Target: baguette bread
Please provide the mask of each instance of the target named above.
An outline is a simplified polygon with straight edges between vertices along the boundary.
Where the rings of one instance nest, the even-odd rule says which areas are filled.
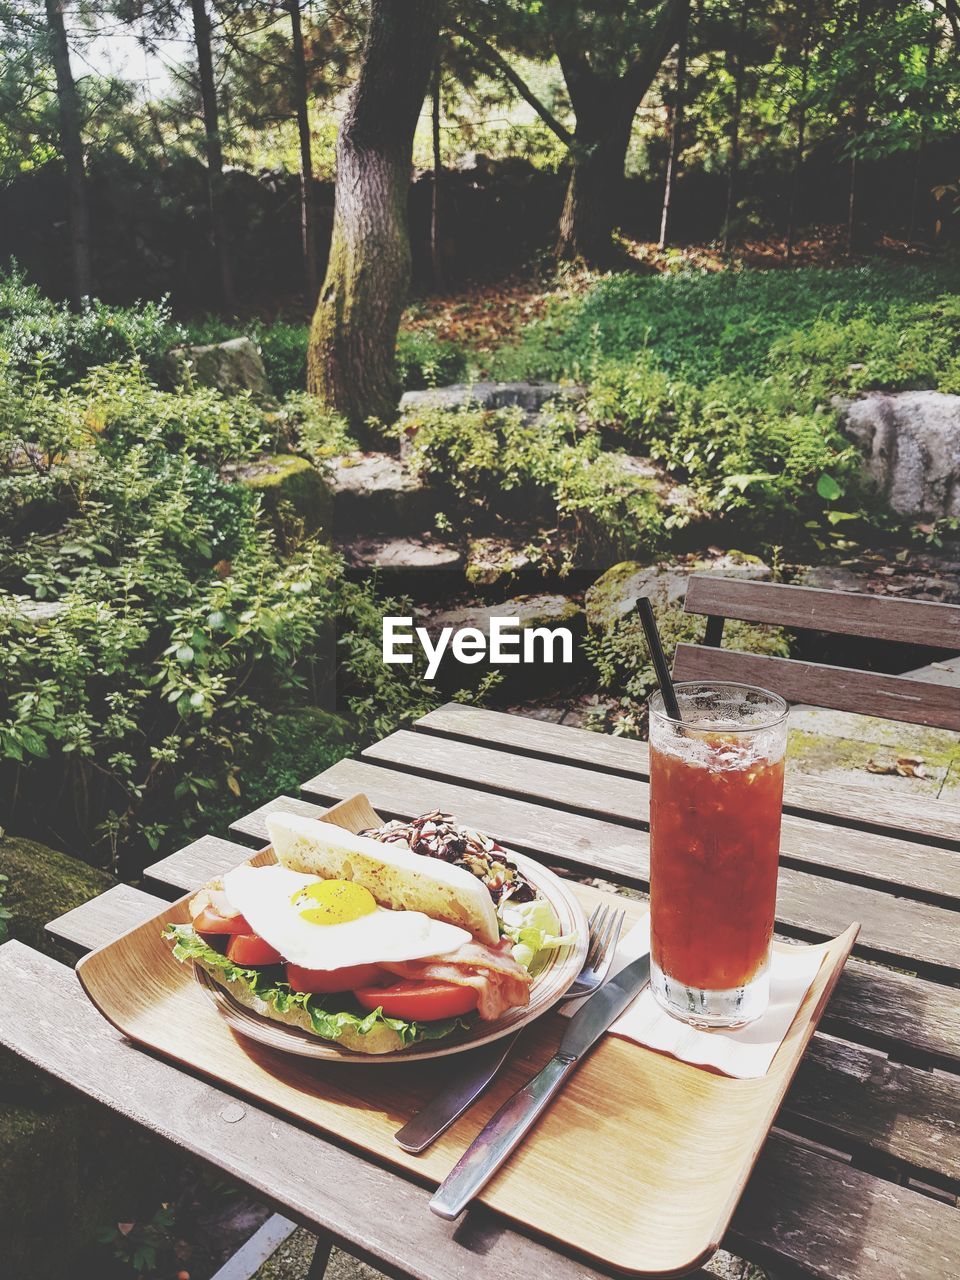
[[[496,911],[489,892],[483,882],[463,868],[412,852],[404,845],[384,843],[352,833],[336,825],[293,814],[280,812],[267,815],[266,825],[278,861],[288,869],[326,879],[350,880],[368,889],[380,905],[394,910],[420,911],[435,919],[466,928],[478,941],[495,946],[500,937]]]

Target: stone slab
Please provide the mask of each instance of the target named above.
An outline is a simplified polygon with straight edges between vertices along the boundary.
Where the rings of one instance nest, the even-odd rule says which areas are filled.
[[[348,567],[356,569],[425,570],[458,570],[464,567],[464,553],[460,548],[450,544],[418,538],[359,538],[336,544]]]
[[[585,394],[583,387],[552,382],[493,382],[479,381],[403,393],[400,403],[401,414],[427,409],[440,409],[454,411],[465,408],[494,409],[517,406],[527,413],[538,413],[548,401],[560,398],[571,400],[582,399]]]
[[[368,536],[379,534],[408,534],[413,531],[430,529],[437,507],[435,495],[411,470],[408,463],[396,455],[384,452],[355,451],[329,460],[325,470],[327,481],[333,493],[335,526],[338,532],[356,531]]]

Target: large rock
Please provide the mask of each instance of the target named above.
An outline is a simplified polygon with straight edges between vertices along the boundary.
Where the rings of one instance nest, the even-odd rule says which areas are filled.
[[[515,696],[522,690],[524,694],[570,685],[571,673],[579,673],[584,663],[581,642],[586,633],[586,619],[582,605],[575,599],[559,594],[543,593],[516,597],[490,606],[470,604],[433,613],[424,624],[434,639],[448,626],[456,630],[466,627],[476,628],[489,639],[492,617],[517,617],[520,634],[542,628],[553,630],[561,626],[570,631],[573,641],[573,664],[536,662],[496,665],[486,659],[476,664],[460,664],[448,651],[443,658],[435,682],[444,691],[476,685],[488,672],[497,671],[501,676],[501,689],[513,690]]]
[[[224,475],[260,495],[262,507],[282,540],[290,534],[313,535],[330,529],[332,514],[332,495],[326,480],[306,458],[296,455],[283,454],[260,458],[251,463],[225,468]]]
[[[273,394],[259,349],[249,337],[240,337],[216,344],[177,347],[168,352],[167,363],[170,378],[176,386],[192,383],[215,388],[227,396],[247,391],[259,401],[272,401]]]
[[[52,939],[44,928],[48,922],[107,890],[113,882],[108,874],[74,858],[31,840],[2,835],[0,839],[0,874],[7,877],[2,903],[13,915],[8,923],[10,934],[28,945],[66,961],[73,959],[71,952]]]
[[[465,576],[468,583],[477,587],[492,587],[503,579],[509,580],[521,573],[532,568],[534,562],[525,545],[499,537],[480,537],[469,540]]]
[[[377,533],[402,533],[427,527],[432,523],[436,500],[423,481],[413,474],[407,463],[389,453],[357,451],[331,459],[327,466],[327,478],[333,493],[335,523],[338,534],[357,531],[369,535]]]
[[[460,571],[464,564],[464,554],[460,547],[427,537],[361,538],[343,540],[337,544],[348,568],[369,570],[374,569],[408,572]]]
[[[902,516],[960,517],[960,396],[930,391],[908,391],[896,393],[873,392],[847,405],[841,421],[844,432],[864,451],[866,472],[875,481],[891,508]]]
[[[625,561],[615,565],[602,574],[586,593],[585,602],[587,622],[592,629],[607,630],[633,609],[637,599],[643,595],[649,595],[659,609],[681,602],[685,596],[688,578],[695,573],[709,573],[749,580],[765,580],[771,577],[771,569],[755,556],[737,551],[731,551],[711,559],[691,559],[673,564],[659,563],[645,565],[634,561]]]
[[[584,388],[552,382],[477,382],[468,384],[456,384],[445,387],[406,392],[400,400],[400,410],[403,414],[425,409],[457,410],[462,408],[483,409],[496,409],[518,406],[528,413],[538,413],[549,401],[560,398],[570,400],[581,400],[585,393]]]

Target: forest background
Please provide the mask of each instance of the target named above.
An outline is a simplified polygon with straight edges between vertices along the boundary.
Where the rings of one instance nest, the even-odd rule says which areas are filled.
[[[858,452],[840,429],[839,399],[875,388],[960,390],[955,212],[960,202],[960,13],[954,0],[684,0],[481,2],[446,7],[433,0],[302,3],[298,0],[0,0],[0,507],[0,786],[12,799],[3,825],[127,875],[196,832],[215,829],[447,696],[510,698],[495,679],[439,689],[380,661],[380,619],[411,592],[422,609],[473,608],[546,591],[579,618],[590,666],[575,673],[577,691],[613,701],[595,727],[641,733],[650,671],[638,635],[584,620],[584,591],[612,567],[740,549],[789,579],[796,565],[941,544],[957,532],[950,513],[892,513],[864,480]],[[332,526],[330,485],[359,459],[358,445],[399,478],[405,548],[456,568],[431,580],[389,572]],[[559,400],[535,418],[499,406],[397,413],[401,391],[488,379],[553,379],[582,397],[579,409]],[[171,347],[252,337],[266,366],[267,394],[227,395],[171,368]],[[754,635],[742,642],[786,653],[790,637]],[[673,614],[663,623],[672,642],[691,625]]]

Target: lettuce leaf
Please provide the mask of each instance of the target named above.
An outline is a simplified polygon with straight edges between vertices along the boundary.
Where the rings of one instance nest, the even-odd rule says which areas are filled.
[[[440,1039],[469,1024],[460,1018],[429,1022],[413,1022],[385,1015],[381,1007],[370,1012],[336,1006],[352,1002],[349,994],[319,995],[294,991],[283,978],[280,967],[258,969],[239,966],[209,945],[197,935],[191,925],[171,925],[164,930],[164,936],[173,942],[173,955],[181,962],[201,960],[207,965],[220,971],[226,981],[241,983],[281,1013],[297,1007],[303,1008],[309,1016],[315,1033],[322,1038],[333,1041],[340,1039],[344,1029],[351,1026],[359,1035],[366,1035],[379,1023],[383,1023],[396,1033],[404,1047],[423,1041]]]
[[[552,905],[544,897],[538,897],[528,902],[516,903],[507,898],[501,905],[498,911],[501,933],[513,941],[512,954],[514,959],[531,973],[536,973],[544,964],[550,951],[573,941],[573,935],[561,935],[560,922]]]

